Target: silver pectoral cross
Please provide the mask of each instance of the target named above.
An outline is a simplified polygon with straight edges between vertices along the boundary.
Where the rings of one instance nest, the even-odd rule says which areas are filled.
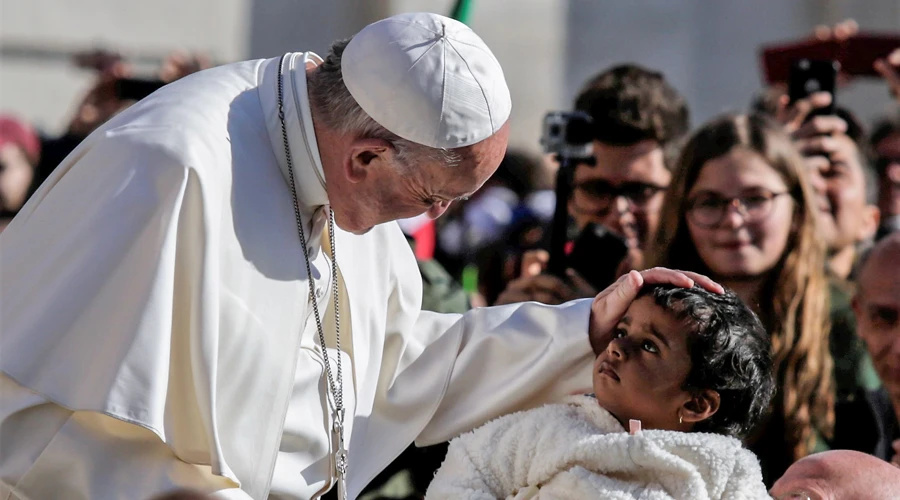
[[[347,495],[346,476],[348,465],[348,457],[344,442],[343,409],[339,409],[336,413],[334,421],[334,429],[336,440],[338,445],[334,455],[334,461],[337,474],[337,486],[338,490],[337,495],[339,500],[347,500]]]

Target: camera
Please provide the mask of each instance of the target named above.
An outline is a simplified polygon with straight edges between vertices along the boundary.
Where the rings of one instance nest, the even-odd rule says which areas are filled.
[[[593,135],[593,123],[590,115],[580,111],[570,112],[553,111],[548,113],[544,118],[541,142],[544,152],[557,155],[561,160],[565,159],[577,162],[589,161],[593,159],[592,149]]]
[[[556,196],[555,209],[551,229],[550,254],[547,271],[564,279],[567,265],[566,260],[567,229],[569,219],[567,205],[572,189],[572,177],[576,166],[580,164],[594,165],[593,148],[593,121],[590,115],[579,111],[569,112],[553,111],[544,116],[541,143],[545,152],[554,155],[559,164],[559,168],[557,172],[555,192]]]
[[[567,266],[576,271],[597,290],[602,290],[614,282],[618,277],[616,273],[621,263],[628,255],[628,246],[624,238],[607,228],[601,225],[591,223],[586,225],[573,243],[572,248],[566,259]]]

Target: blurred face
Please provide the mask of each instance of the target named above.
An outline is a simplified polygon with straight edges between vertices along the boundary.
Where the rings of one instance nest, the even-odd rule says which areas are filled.
[[[644,249],[649,238],[656,230],[664,191],[671,181],[671,174],[665,166],[663,153],[656,141],[646,140],[630,146],[614,146],[594,141],[595,166],[578,165],[574,174],[573,192],[568,206],[569,212],[581,230],[590,223],[602,224],[623,236],[630,247]]]
[[[688,206],[686,217],[689,233],[700,257],[714,275],[720,278],[741,279],[757,278],[771,271],[777,264],[785,252],[792,231],[794,202],[782,177],[756,153],[736,148],[727,155],[707,162],[687,196]]]
[[[900,132],[895,132],[878,143],[875,147],[876,160],[880,178],[880,182],[878,198],[878,206],[884,218],[900,215]]]
[[[830,159],[824,156],[812,156],[805,159],[810,175],[810,183],[816,193],[817,219],[819,233],[825,241],[829,251],[834,253],[869,238],[876,228],[862,222],[867,219],[867,209],[865,179],[858,149],[854,141],[844,134],[840,134],[824,139],[835,143]]]
[[[857,321],[857,331],[866,344],[871,355],[878,374],[894,400],[900,400],[900,264],[900,236],[892,236],[890,240],[883,241],[889,246],[877,246],[871,256],[866,262],[858,280],[858,292],[853,305]]]
[[[34,170],[22,149],[14,144],[7,144],[0,149],[0,211],[16,211],[20,209],[26,200],[27,194],[34,175]]]
[[[376,157],[362,156],[369,159],[369,163],[355,167],[361,174],[351,180],[352,185],[347,196],[330,196],[335,212],[335,220],[339,227],[354,234],[363,234],[376,225],[395,220],[413,217],[426,213],[434,220],[447,210],[454,201],[464,199],[475,193],[497,169],[506,150],[508,138],[508,123],[494,135],[484,141],[460,150],[462,159],[458,165],[448,166],[436,161],[405,167],[390,162],[391,155],[382,154]]]
[[[595,360],[593,375],[593,386],[598,403],[624,424],[630,419],[640,419],[645,428],[679,430],[679,412],[682,405],[691,399],[691,394],[682,389],[691,367],[686,334],[688,327],[655,303],[651,297],[641,297],[632,304],[614,331],[614,337],[606,349]]]

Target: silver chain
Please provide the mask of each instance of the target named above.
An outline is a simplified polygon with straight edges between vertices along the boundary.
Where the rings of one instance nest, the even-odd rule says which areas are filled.
[[[333,377],[330,363],[326,350],[324,331],[316,299],[314,283],[312,276],[309,253],[301,216],[292,159],[284,115],[283,80],[284,62],[288,54],[284,54],[280,60],[278,76],[278,114],[281,124],[284,147],[295,216],[304,256],[309,286],[309,298],[312,303],[329,387],[333,396],[335,407],[334,429],[338,436],[339,448],[335,456],[335,464],[339,474],[339,490],[342,489],[347,467],[347,456],[343,441],[343,429],[344,411],[342,393],[342,377],[340,335],[339,290],[337,284],[338,279],[335,252],[334,225],[334,212],[328,207],[328,228],[330,247],[332,285],[335,322],[335,341],[337,352],[336,368],[337,380]]]

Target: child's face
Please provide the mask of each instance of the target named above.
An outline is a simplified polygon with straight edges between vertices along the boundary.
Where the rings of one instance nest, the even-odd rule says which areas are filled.
[[[630,419],[640,419],[644,428],[676,430],[685,430],[685,425],[679,424],[679,412],[682,406],[691,399],[691,394],[681,388],[691,369],[691,363],[687,343],[687,332],[690,328],[654,302],[652,297],[640,297],[633,303],[617,326],[612,340],[605,351],[596,358],[593,375],[593,387],[599,404],[625,424]]]

